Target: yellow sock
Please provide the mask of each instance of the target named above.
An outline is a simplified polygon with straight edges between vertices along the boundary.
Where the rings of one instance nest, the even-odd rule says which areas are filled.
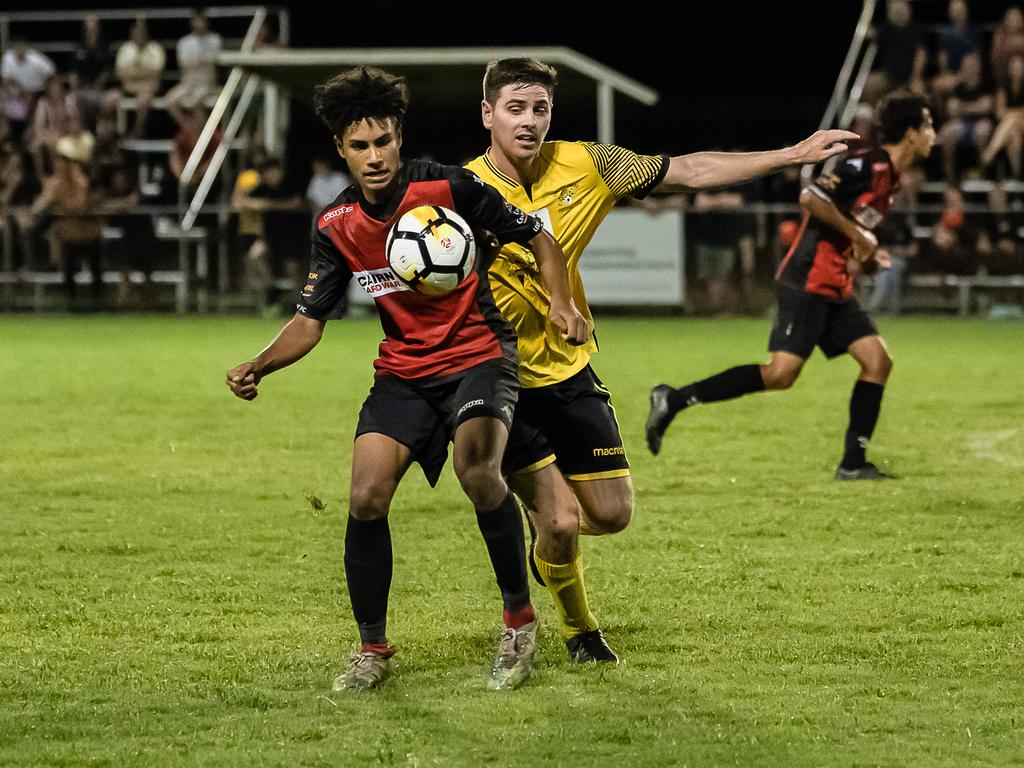
[[[586,631],[596,630],[599,626],[595,616],[590,610],[584,582],[582,564],[582,554],[578,554],[574,562],[566,564],[550,564],[534,554],[534,559],[538,569],[552,596],[559,612],[564,636],[568,639]]]

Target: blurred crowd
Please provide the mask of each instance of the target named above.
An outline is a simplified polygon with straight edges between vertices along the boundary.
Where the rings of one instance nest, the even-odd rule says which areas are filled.
[[[119,25],[128,39],[109,42],[101,18],[91,13],[82,20],[80,39],[46,54],[24,38],[14,37],[0,58],[0,232],[3,236],[4,271],[23,274],[61,270],[68,298],[84,306],[109,305],[127,299],[129,272],[151,272],[155,219],[140,214],[147,207],[176,205],[180,198],[191,199],[223,137],[216,128],[196,168],[185,171],[221,88],[216,61],[225,43],[202,9],[195,9],[188,20],[188,32],[175,41],[166,34],[184,28],[186,19],[135,19],[131,26]],[[254,141],[251,129],[238,143],[232,166],[243,168],[231,200],[239,214],[234,251],[239,254],[238,280],[260,292],[271,277],[284,277],[291,268],[284,237],[299,230],[298,244],[307,241],[309,217],[297,214],[319,207],[328,191],[336,195],[348,182],[327,159],[316,163],[305,189],[284,172],[283,159],[270,156]],[[267,21],[258,33],[256,49],[280,46],[273,22]],[[121,271],[116,295],[104,297],[103,270]],[[273,220],[277,213],[291,213],[288,226]],[[80,281],[90,284],[88,297],[77,296]],[[89,273],[89,280],[75,279],[78,272]]]
[[[893,268],[875,277],[867,303],[876,310],[900,312],[907,275],[934,276],[935,282],[954,286],[957,278],[1024,275],[1024,188],[1021,184],[1024,155],[1024,11],[1012,5],[998,18],[980,1],[977,9],[989,17],[975,24],[968,0],[949,0],[944,22],[925,26],[916,22],[910,0],[887,0],[883,17],[871,32],[878,50],[850,129],[861,134],[863,147],[877,144],[873,110],[879,99],[894,88],[908,88],[928,98],[938,135],[937,146],[926,166],[904,173],[893,209],[878,230],[879,240],[893,253]],[[688,226],[695,310],[713,312],[760,311],[771,303],[771,294],[762,288],[800,229],[796,214],[749,213],[752,203],[787,205],[799,199],[799,172],[795,169],[739,190],[698,194],[692,200],[676,202],[695,214]],[[1021,290],[994,291],[993,296],[1021,303]]]

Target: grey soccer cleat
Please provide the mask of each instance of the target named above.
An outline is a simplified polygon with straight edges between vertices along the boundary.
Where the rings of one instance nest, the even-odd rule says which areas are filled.
[[[538,622],[535,620],[517,629],[506,627],[502,632],[497,651],[490,673],[488,684],[489,690],[510,690],[518,687],[531,677],[533,660],[537,647]]]
[[[652,454],[657,455],[660,451],[663,437],[667,428],[675,417],[675,412],[671,408],[668,401],[668,394],[674,390],[670,385],[660,384],[651,389],[649,399],[649,413],[646,424],[646,439],[647,445]]]
[[[366,690],[378,687],[392,674],[392,668],[390,659],[394,652],[394,647],[389,647],[387,653],[382,653],[371,651],[361,651],[351,659],[349,666],[344,673],[336,678],[333,682],[333,690],[337,691],[354,690]]]
[[[843,481],[866,480],[874,480],[895,479],[895,476],[879,470],[877,466],[869,462],[862,466],[852,469],[846,469],[841,466],[838,467],[835,474],[835,479]]]
[[[567,640],[566,645],[569,654],[573,661],[579,664],[594,663],[606,663],[617,664],[619,659],[609,646],[600,629],[597,629],[581,633]]]

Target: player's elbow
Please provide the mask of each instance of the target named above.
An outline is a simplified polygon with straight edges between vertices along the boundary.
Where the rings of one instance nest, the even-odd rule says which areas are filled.
[[[809,187],[804,187],[801,191],[799,197],[799,202],[804,209],[812,210],[814,203],[820,199]]]

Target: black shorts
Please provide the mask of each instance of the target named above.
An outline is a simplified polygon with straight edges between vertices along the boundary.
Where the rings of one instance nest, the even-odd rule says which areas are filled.
[[[502,468],[509,475],[534,471],[557,460],[561,472],[570,480],[587,480],[629,476],[629,466],[609,393],[589,365],[565,381],[542,387],[521,389],[508,446]]]
[[[403,379],[387,374],[378,375],[361,409],[356,430],[356,437],[366,433],[379,433],[398,441],[410,449],[414,461],[418,462],[431,486],[436,484],[447,458],[447,447],[460,423],[482,416],[500,419],[510,430],[519,387],[516,361],[502,358],[482,363],[457,374],[439,378]]]
[[[815,346],[819,347],[829,360],[845,353],[851,344],[861,338],[878,334],[877,328],[870,317],[854,297],[839,303],[789,286],[779,285],[777,289],[778,309],[769,340],[769,352],[785,351],[805,359],[809,358]]]

